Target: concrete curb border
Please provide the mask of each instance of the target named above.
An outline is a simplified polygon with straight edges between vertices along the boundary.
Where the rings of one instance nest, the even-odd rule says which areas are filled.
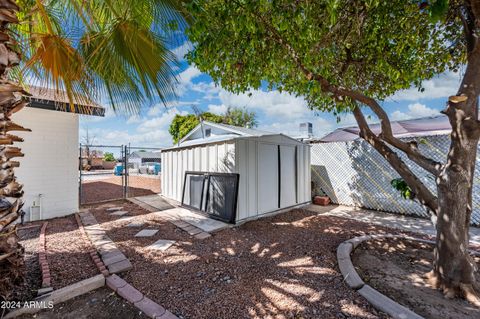
[[[178,317],[157,303],[147,297],[123,279],[115,274],[114,274],[106,278],[106,285],[112,290],[125,300],[131,303],[138,309],[147,316],[153,319],[178,319]]]
[[[106,234],[105,230],[98,223],[95,217],[88,210],[78,214],[80,221],[87,236],[95,248],[90,251],[90,254],[96,265],[103,275],[111,274],[123,272],[127,271],[133,268],[132,264],[124,254],[120,251],[116,245]],[[97,252],[102,257],[98,258]]]
[[[89,251],[88,251],[91,258],[94,263],[99,271],[101,273],[105,276],[103,277],[108,277],[110,274],[102,260],[99,257],[95,248],[93,248],[93,245],[88,236],[86,232],[78,214],[75,214],[75,218],[83,238],[87,242],[90,247]]]
[[[377,309],[388,314],[395,319],[423,319],[423,317],[396,302],[363,282],[353,266],[350,255],[362,242],[370,240],[385,238],[406,239],[431,244],[435,244],[435,241],[421,239],[409,236],[388,234],[384,235],[367,235],[356,237],[341,243],[337,249],[337,259],[340,270],[345,281],[349,287],[355,290]]]
[[[57,304],[64,302],[102,287],[105,286],[105,277],[101,274],[97,275],[51,292],[36,298],[34,307],[26,307],[20,308],[9,313],[3,319],[10,319],[25,314],[33,314]]]

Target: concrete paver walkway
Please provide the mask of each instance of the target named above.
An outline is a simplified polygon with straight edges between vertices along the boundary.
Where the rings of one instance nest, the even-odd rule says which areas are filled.
[[[221,221],[210,218],[207,216],[190,209],[179,207],[179,204],[173,204],[168,200],[159,195],[149,195],[147,196],[135,197],[134,200],[139,204],[146,204],[150,207],[156,209],[155,214],[168,220],[177,226],[185,230],[191,235],[198,235],[202,232],[210,233],[232,226]],[[182,223],[185,224],[183,228]],[[188,226],[193,226],[193,228]]]
[[[162,211],[158,213],[170,220],[180,220],[185,222],[200,229],[205,232],[214,232],[228,227],[230,226],[226,223],[213,219],[201,214],[199,214],[191,210],[180,207],[176,207],[171,209]]]
[[[352,207],[345,206],[339,205],[341,206],[320,206],[311,204],[304,209],[316,212],[322,215],[339,217],[352,219],[364,222],[418,233],[436,237],[436,231],[430,220],[395,214]],[[474,245],[480,245],[480,228],[474,227],[470,227],[470,243]]]

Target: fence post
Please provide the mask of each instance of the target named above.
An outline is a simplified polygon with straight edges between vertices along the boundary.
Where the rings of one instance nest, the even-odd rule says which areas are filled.
[[[79,171],[79,199],[78,197],[79,203],[79,208],[82,204],[82,171],[83,167],[82,154],[82,145],[80,142],[79,149],[79,159],[78,163]]]
[[[125,200],[128,196],[128,169],[127,165],[128,161],[128,146],[124,144],[123,149],[124,158],[123,156],[124,175],[124,198]]]

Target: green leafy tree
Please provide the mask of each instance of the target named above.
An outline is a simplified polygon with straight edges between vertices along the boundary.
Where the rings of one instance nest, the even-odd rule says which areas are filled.
[[[200,122],[199,118],[195,114],[182,115],[176,114],[169,128],[169,132],[173,139],[174,143],[177,143],[199,124]],[[204,112],[199,116],[204,120],[216,123],[221,123],[224,121],[224,117],[219,115],[214,114],[209,112]]]
[[[108,162],[111,162],[116,161],[113,153],[108,152],[107,151],[104,155],[103,159]]]
[[[20,164],[11,159],[23,155],[19,148],[10,145],[23,140],[8,132],[27,129],[11,121],[11,115],[28,105],[27,94],[28,88],[14,83],[23,83],[24,79],[35,80],[36,84],[53,88],[61,96],[65,90],[69,103],[58,107],[67,108],[89,104],[105,96],[116,111],[137,112],[140,106],[159,99],[165,102],[175,96],[175,79],[172,67],[175,62],[174,56],[168,49],[168,41],[173,40],[174,27],[185,26],[182,1],[162,0],[103,0],[95,1],[73,0],[17,0],[0,0],[0,112],[3,118],[0,132],[0,298],[8,298],[12,292],[12,285],[19,283],[23,276],[23,249],[18,243],[16,223],[21,213],[23,191],[21,184],[16,181],[13,169]]]
[[[263,1],[253,0],[197,0],[188,7],[194,19],[188,33],[195,46],[187,57],[203,72],[209,73],[215,82],[235,93],[261,88],[265,82],[269,87],[304,96],[312,109],[335,113],[352,112],[360,128],[360,136],[382,155],[398,173],[417,200],[427,207],[436,221],[437,239],[431,275],[432,283],[450,297],[460,294],[476,304],[480,303],[475,287],[475,264],[467,249],[469,242],[468,230],[472,208],[472,186],[477,146],[480,135],[477,101],[480,90],[480,46],[478,38],[480,22],[480,3],[473,0],[433,0],[429,1],[399,0],[384,1],[376,0]],[[461,84],[456,95],[449,98],[444,112],[452,125],[451,146],[445,162],[437,162],[425,156],[413,142],[404,142],[393,136],[389,118],[380,102],[395,92],[413,85],[421,87],[421,81],[448,70],[455,70],[465,65]],[[434,177],[437,184],[436,192],[431,191],[397,154],[397,150],[404,153],[413,161]],[[365,109],[377,116],[381,124],[381,134],[374,134],[365,119]]]
[[[236,126],[252,128],[253,127],[257,127],[258,123],[256,119],[256,113],[252,111],[248,111],[244,106],[244,108],[234,107],[228,106],[227,110],[223,116],[224,118],[224,123],[227,124]]]

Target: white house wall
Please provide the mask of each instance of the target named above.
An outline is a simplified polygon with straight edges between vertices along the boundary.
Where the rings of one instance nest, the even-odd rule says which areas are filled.
[[[182,192],[185,173],[187,171],[218,172],[234,172],[235,158],[235,145],[230,141],[225,143],[212,144],[201,146],[172,150],[166,150],[161,153],[163,166],[162,169],[162,194],[167,197],[181,202],[182,196]]]
[[[79,152],[78,147],[79,135],[79,124],[78,115],[64,112],[52,111],[28,107],[13,115],[13,120],[17,123],[32,130],[32,132],[22,132],[14,133],[26,139],[23,143],[18,143],[24,153],[25,157],[19,159],[20,167],[15,170],[19,182],[23,184],[25,193],[24,198],[25,203],[24,210],[29,215],[30,207],[34,201],[38,203],[40,193],[43,214],[42,218],[47,219],[71,214],[78,211],[78,162]]]

